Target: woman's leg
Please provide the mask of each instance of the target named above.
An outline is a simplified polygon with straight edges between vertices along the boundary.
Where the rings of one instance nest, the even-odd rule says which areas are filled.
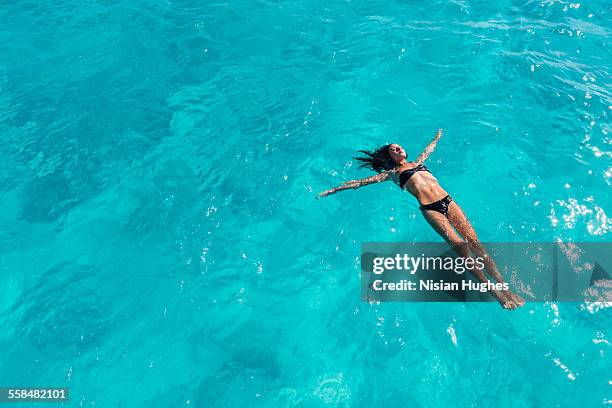
[[[467,244],[457,233],[447,218],[442,214],[436,211],[428,210],[422,211],[422,212],[426,220],[439,235],[461,256],[465,258],[471,257],[469,251]],[[516,308],[512,301],[498,291],[492,291],[493,296],[497,298],[504,308],[511,309]],[[488,282],[488,280],[482,271],[478,269],[471,269],[470,271],[482,282]]]
[[[503,283],[504,280],[493,260],[487,253],[483,245],[479,241],[475,231],[471,224],[461,209],[456,202],[452,201],[449,206],[448,213],[448,218],[451,224],[467,242],[470,248],[477,256],[482,257],[488,274],[498,282]]]
[[[484,260],[485,267],[489,275],[498,282],[503,283],[504,280],[492,258],[488,254],[483,245],[481,244],[473,227],[458,204],[454,200],[449,204],[448,217],[450,223],[468,243],[472,252]],[[504,291],[518,306],[522,306],[524,304],[524,300],[519,296],[509,291]]]

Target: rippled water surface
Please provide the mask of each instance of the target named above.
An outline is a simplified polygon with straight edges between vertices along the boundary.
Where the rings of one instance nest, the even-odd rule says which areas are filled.
[[[222,3],[187,1],[23,1],[4,2],[0,8],[0,200],[0,386],[70,386],[72,401],[64,406],[131,407],[280,407],[603,406],[611,404],[610,311],[605,305],[532,303],[511,314],[492,304],[369,304],[359,302],[359,250],[363,241],[439,241],[422,217],[414,200],[389,182],[315,201],[315,193],[347,179],[370,176],[350,159],[356,150],[391,142],[402,143],[413,158],[441,126],[446,131],[428,165],[468,215],[483,241],[611,241],[611,183],[610,2],[601,0],[581,3],[562,1],[241,1]]]

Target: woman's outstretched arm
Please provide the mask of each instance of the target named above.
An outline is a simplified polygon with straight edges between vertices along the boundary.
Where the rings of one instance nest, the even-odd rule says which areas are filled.
[[[416,161],[419,165],[420,164],[425,161],[428,157],[434,150],[437,142],[440,138],[442,135],[442,129],[438,129],[438,130],[434,138],[418,157],[417,157]]]
[[[389,179],[390,175],[394,170],[389,170],[373,176],[361,179],[352,180],[345,182],[341,185],[337,187],[324,191],[319,194],[317,198],[322,197],[333,194],[339,191],[350,189],[356,189],[363,186],[370,184],[377,183],[385,181]]]

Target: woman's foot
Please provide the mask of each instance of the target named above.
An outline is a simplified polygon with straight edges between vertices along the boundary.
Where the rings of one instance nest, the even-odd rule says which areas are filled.
[[[501,291],[492,290],[491,293],[499,302],[501,306],[505,309],[510,310],[512,310],[516,308],[513,301],[511,300]]]
[[[503,300],[500,300],[500,303],[503,308],[507,310],[514,310],[518,308],[519,306],[512,300],[508,298],[504,298]]]
[[[504,290],[504,295],[509,299],[513,301],[517,306],[517,307],[521,307],[525,304],[525,300],[520,296],[518,294],[514,293],[509,290],[505,291]]]
[[[495,298],[496,297],[500,304],[504,309],[510,310],[514,310],[520,307],[524,304],[524,300],[519,296],[514,294],[508,290],[509,291],[491,291]]]

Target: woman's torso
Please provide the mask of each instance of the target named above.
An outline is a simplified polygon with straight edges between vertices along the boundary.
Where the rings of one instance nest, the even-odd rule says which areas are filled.
[[[439,200],[443,198],[448,194],[439,184],[437,180],[424,165],[413,162],[409,162],[397,168],[394,176],[395,182],[400,183],[400,177],[404,184],[399,186],[410,192],[419,202],[422,206]],[[402,176],[405,171],[406,173]]]

